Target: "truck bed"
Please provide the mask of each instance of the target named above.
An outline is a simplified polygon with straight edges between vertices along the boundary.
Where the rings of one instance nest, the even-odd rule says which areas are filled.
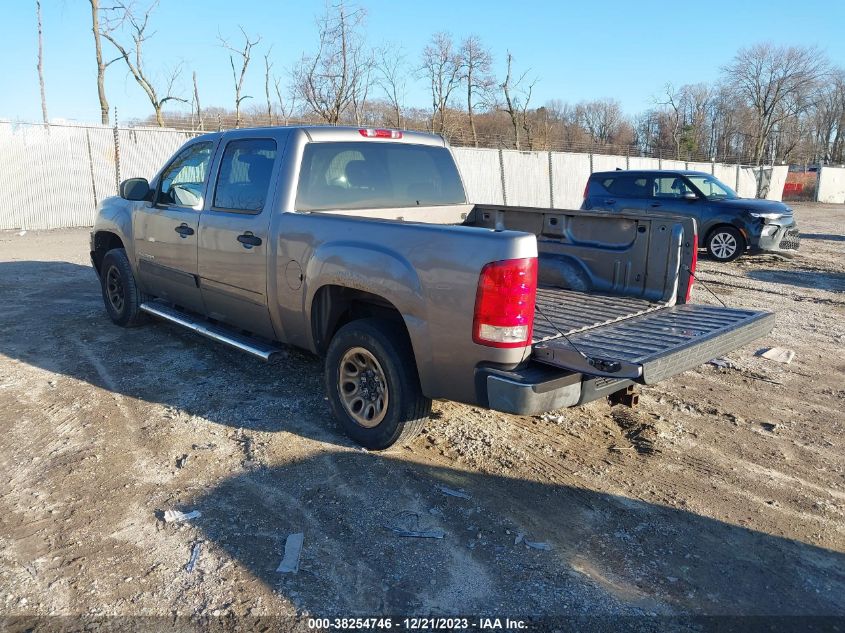
[[[533,328],[533,344],[559,337],[562,333],[568,335],[650,312],[665,307],[668,303],[658,303],[635,297],[626,297],[549,287],[542,287],[537,290],[535,314]]]

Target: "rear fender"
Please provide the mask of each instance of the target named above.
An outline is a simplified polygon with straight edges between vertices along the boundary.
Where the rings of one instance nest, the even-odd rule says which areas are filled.
[[[432,363],[429,343],[430,339],[422,283],[412,265],[398,253],[369,243],[350,241],[328,243],[317,248],[308,262],[305,277],[307,284],[305,295],[307,338],[311,345],[311,351],[316,351],[312,313],[315,297],[320,288],[329,285],[351,288],[378,296],[393,305],[401,314],[410,338],[423,391],[427,392],[430,385]]]

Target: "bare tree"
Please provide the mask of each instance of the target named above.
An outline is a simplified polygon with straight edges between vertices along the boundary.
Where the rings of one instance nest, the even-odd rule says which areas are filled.
[[[740,50],[729,65],[723,69],[728,83],[740,99],[744,100],[753,112],[753,124],[754,144],[752,159],[757,166],[761,163],[772,131],[785,120],[798,115],[807,109],[810,95],[816,88],[827,70],[828,62],[823,53],[814,47],[784,47],[763,43]]]
[[[241,121],[241,105],[243,101],[253,97],[243,94],[243,85],[245,77],[251,58],[252,48],[261,41],[261,37],[259,36],[252,40],[242,26],[238,26],[244,39],[243,48],[237,48],[233,46],[225,39],[221,36],[218,36],[221,46],[230,52],[230,63],[232,71],[235,91],[235,114],[236,118],[235,127],[240,127]],[[235,56],[240,57],[240,71],[236,71]]]
[[[104,126],[109,124],[109,104],[105,89],[105,73],[108,66],[123,58],[119,56],[105,63],[103,59],[101,37],[100,15],[101,9],[99,0],[90,0],[92,19],[92,31],[95,47],[95,53],[97,68],[97,88],[101,114],[101,122]],[[106,10],[112,9],[109,6]]]
[[[391,125],[400,129],[403,125],[403,113],[406,90],[407,78],[409,74],[407,66],[407,61],[402,49],[389,46],[385,46],[377,51],[375,61],[376,83],[382,90],[388,101],[393,114]]]
[[[526,115],[531,95],[536,79],[526,85],[527,70],[518,79],[514,79],[513,70],[513,57],[510,51],[507,51],[506,60],[506,75],[499,87],[502,91],[504,102],[498,106],[500,110],[506,113],[510,120],[514,138],[514,147],[520,150],[520,128],[525,129],[527,125]]]
[[[164,127],[163,108],[166,103],[172,101],[187,103],[186,99],[174,95],[175,84],[182,69],[178,66],[169,72],[163,90],[156,86],[144,65],[143,44],[153,35],[148,32],[151,14],[159,3],[155,0],[145,11],[137,12],[134,5],[123,2],[115,2],[109,9],[111,14],[100,31],[100,35],[111,43],[117,50],[127,66],[134,79],[146,94],[154,110],[157,126]],[[116,29],[121,26],[127,26],[133,45],[130,47],[124,46],[115,37]]]
[[[462,42],[459,54],[459,61],[462,71],[461,78],[465,85],[467,92],[467,110],[471,134],[474,145],[478,148],[478,138],[474,115],[475,98],[479,97],[483,101],[489,101],[491,91],[496,82],[491,74],[492,60],[492,55],[489,50],[484,47],[477,36],[470,36]]]
[[[579,103],[576,108],[579,121],[588,134],[591,141],[598,144],[612,144],[624,120],[620,103],[612,99],[597,100]]]
[[[47,108],[44,76],[43,69],[43,41],[41,11],[41,4],[40,0],[36,0],[37,34],[37,46],[38,50],[37,57],[37,70],[39,79],[42,115],[43,121],[46,126],[49,122]]]
[[[265,66],[265,93],[267,112],[268,122],[271,126],[273,123],[273,114],[270,89],[271,79],[271,71],[273,64],[270,60],[270,55],[272,50],[272,46],[270,46],[264,56]]]
[[[284,125],[288,125],[290,119],[295,111],[296,97],[296,92],[292,90],[290,100],[286,102],[282,95],[281,82],[281,78],[275,76],[273,80],[275,93],[279,104],[279,112]]]
[[[460,57],[454,46],[451,36],[447,33],[440,32],[433,35],[429,43],[423,51],[421,70],[423,74],[429,81],[432,101],[432,111],[429,129],[434,132],[436,122],[439,118],[439,133],[446,133],[446,124],[447,108],[453,91],[459,87],[461,79],[461,62]]]
[[[302,56],[293,72],[294,91],[325,123],[337,124],[353,103],[356,116],[360,117],[360,104],[366,100],[370,71],[372,67],[372,56],[365,48],[362,30],[365,13],[361,8],[348,9],[341,1],[339,4],[328,5],[325,12],[317,21],[319,35],[317,53]]]
[[[200,102],[198,88],[196,71],[192,72],[193,92],[193,107],[196,113],[198,129],[202,132],[204,129],[204,124]]]

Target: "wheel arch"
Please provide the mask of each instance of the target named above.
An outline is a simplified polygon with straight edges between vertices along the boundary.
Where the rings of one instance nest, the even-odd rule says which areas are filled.
[[[126,248],[124,242],[118,234],[112,231],[106,230],[100,230],[94,232],[92,240],[92,247],[91,256],[95,271],[99,276],[104,256],[109,251],[116,248]]]
[[[409,331],[401,312],[391,301],[379,295],[362,290],[335,284],[322,285],[315,293],[310,308],[312,341],[314,348],[318,354],[323,355],[335,333],[346,324],[355,320],[367,318],[378,318],[396,323],[410,340]]]

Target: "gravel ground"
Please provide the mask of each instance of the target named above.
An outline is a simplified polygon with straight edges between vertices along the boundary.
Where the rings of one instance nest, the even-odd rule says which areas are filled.
[[[775,310],[779,321],[770,337],[730,354],[732,369],[706,365],[642,391],[640,408],[630,410],[600,402],[536,417],[513,416],[440,401],[424,434],[406,448],[378,455],[355,448],[333,424],[323,395],[320,360],[293,349],[271,367],[159,322],[127,331],[108,322],[87,256],[87,229],[0,235],[0,615],[300,616],[400,614],[563,615],[845,615],[845,257],[845,208],[809,204],[796,209],[803,236],[801,254],[788,262],[771,256],[745,257],[730,265],[700,261],[700,279],[730,305]],[[287,535],[302,532],[305,537],[298,574],[277,574]],[[443,539],[402,538],[386,528],[399,525],[444,530]],[[759,347],[784,346],[797,352],[790,366],[755,357]],[[163,510],[199,510],[203,516],[183,524],[164,523]],[[715,303],[700,282],[693,300]],[[191,572],[186,567],[197,543],[200,555]]]

